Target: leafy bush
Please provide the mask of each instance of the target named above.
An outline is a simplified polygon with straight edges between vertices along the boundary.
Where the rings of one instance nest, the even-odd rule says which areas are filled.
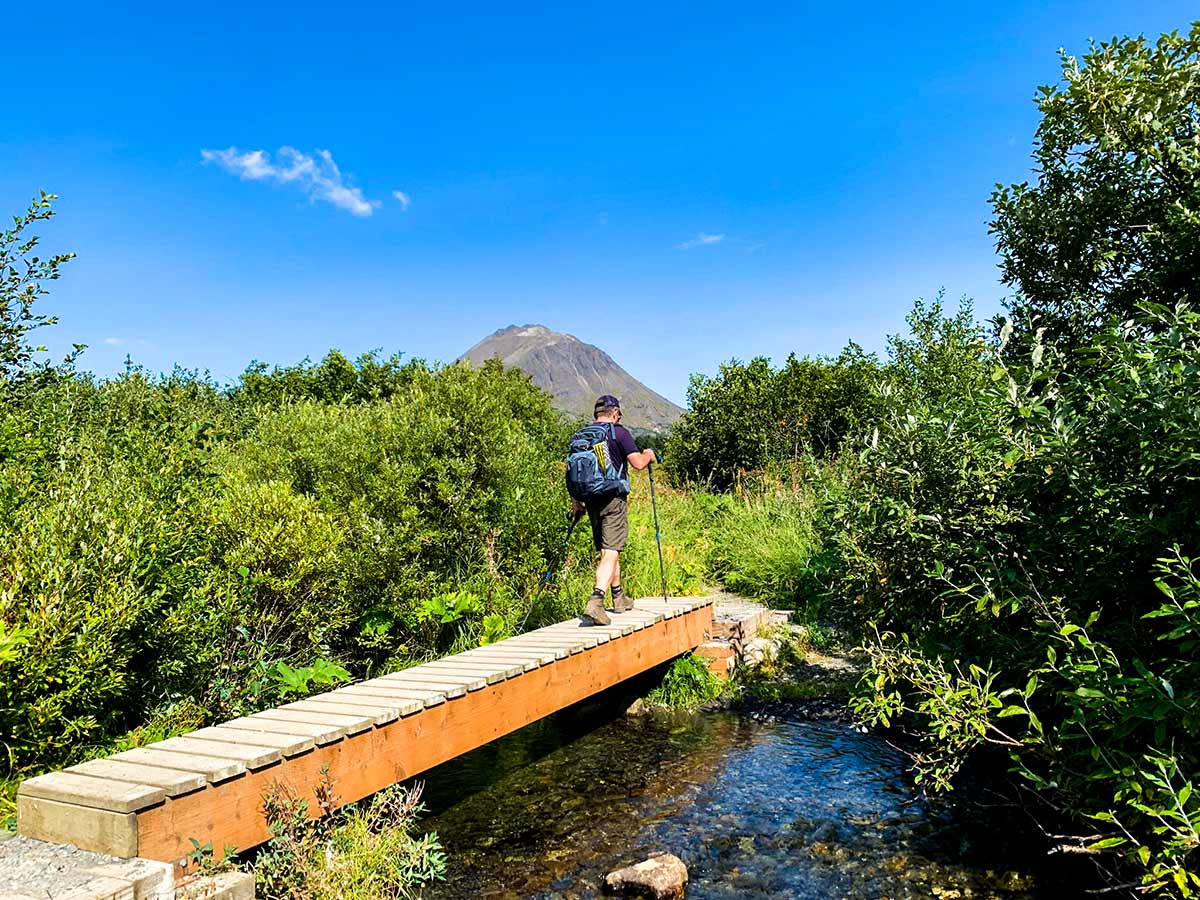
[[[308,666],[293,668],[283,661],[277,662],[273,674],[273,680],[276,684],[279,697],[284,699],[295,696],[303,697],[313,692],[313,688],[324,688],[350,680],[351,674],[341,666],[324,659],[318,659]]]
[[[990,228],[1001,256],[1004,281],[1021,292],[1014,305],[1018,320],[1036,317],[1050,339],[1073,346],[1087,345],[1111,318],[1129,319],[1142,303],[1169,305],[1200,299],[1200,156],[1195,145],[1200,98],[1196,85],[1200,66],[1200,22],[1196,22],[1187,35],[1166,34],[1151,42],[1140,36],[1096,44],[1079,60],[1062,53],[1062,81],[1040,89],[1036,100],[1042,116],[1034,151],[1037,182],[998,187],[992,198],[995,215]]]
[[[723,693],[726,683],[711,671],[704,660],[691,654],[687,654],[674,660],[664,676],[660,685],[648,693],[645,699],[650,703],[678,710],[693,710],[718,697]]]
[[[214,624],[223,594],[204,558],[208,547],[199,511],[210,500],[211,487],[196,471],[204,453],[199,416],[180,426],[157,421],[137,401],[150,391],[138,378],[96,388],[85,382],[53,384],[27,402],[11,404],[0,413],[0,434],[16,436],[0,459],[0,489],[8,513],[0,527],[0,615],[8,630],[29,633],[0,680],[0,726],[15,764],[54,764],[98,741],[138,724],[164,698],[192,688],[213,660]],[[20,421],[37,420],[42,430],[37,441],[24,441]],[[123,414],[119,427],[106,416],[118,406]]]
[[[876,359],[852,343],[834,359],[797,359],[793,354],[778,371],[760,356],[746,365],[734,360],[721,366],[718,377],[693,376],[688,391],[689,410],[673,430],[667,442],[667,465],[677,479],[705,484],[722,491],[733,486],[739,474],[775,466],[783,469],[812,456],[823,457],[836,453],[847,435],[873,418],[878,370]]]
[[[316,792],[323,817],[310,820],[307,803],[284,785],[276,784],[264,797],[263,807],[273,836],[257,855],[253,865],[257,894],[267,900],[395,900],[418,897],[422,886],[444,876],[446,862],[435,833],[416,838],[411,834],[421,811],[419,787],[390,786],[367,801],[338,809],[332,781],[325,779]]]
[[[905,391],[883,414],[861,457],[858,481],[835,503],[826,538],[837,548],[837,593],[849,601],[851,615],[880,629],[871,646],[874,667],[859,709],[882,723],[903,719],[918,729],[924,741],[916,759],[922,777],[944,788],[969,754],[989,745],[1007,748],[1017,768],[1065,811],[1115,826],[1087,843],[1094,852],[1123,848],[1146,869],[1146,884],[1189,893],[1197,883],[1187,836],[1199,821],[1188,779],[1196,767],[1195,671],[1179,659],[1194,638],[1189,606],[1193,571],[1184,555],[1160,562],[1173,546],[1200,546],[1200,363],[1200,316],[1189,309],[1152,308],[1132,322],[1110,328],[1087,355],[1063,357],[1035,340],[1025,361],[1005,360],[1006,328],[996,346],[962,340],[950,321],[933,330],[918,328],[904,347],[914,371],[928,370],[928,383],[956,382],[936,404],[920,402],[921,389]]]
[[[51,206],[57,195],[42,192],[31,203],[24,215],[13,218],[13,228],[0,232],[0,394],[8,396],[43,377],[56,375],[58,370],[38,361],[37,354],[43,349],[31,343],[30,334],[42,328],[56,323],[55,317],[36,313],[34,306],[38,298],[48,293],[44,282],[59,279],[61,266],[73,258],[74,254],[57,254],[46,259],[36,255],[40,237],[27,233],[37,222],[45,222],[55,215]],[[77,345],[65,362],[67,368],[84,348]]]

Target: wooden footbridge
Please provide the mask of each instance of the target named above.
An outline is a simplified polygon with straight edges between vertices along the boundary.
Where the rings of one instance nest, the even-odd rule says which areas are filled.
[[[262,809],[262,796],[277,783],[289,786],[318,815],[315,791],[326,771],[340,803],[355,801],[480,746],[699,646],[707,640],[714,626],[711,598],[639,599],[634,610],[614,616],[610,627],[581,627],[576,621],[550,626],[486,646],[143,747],[25,780],[18,791],[18,830],[26,836],[113,855],[182,863],[196,845],[211,844],[219,858],[224,847],[251,848],[269,837]]]

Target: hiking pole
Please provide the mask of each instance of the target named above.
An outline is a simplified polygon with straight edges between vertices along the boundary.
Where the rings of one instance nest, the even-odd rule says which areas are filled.
[[[533,599],[519,627],[518,632],[522,631],[533,609],[539,600],[544,589],[551,579],[554,569],[554,562],[551,561],[536,591]],[[572,518],[565,538],[562,543],[562,548],[565,552],[572,534],[582,516]],[[564,551],[564,564],[566,555]]]
[[[653,463],[649,463],[647,467],[648,471],[651,491],[652,505],[655,528],[655,532],[660,568],[660,574],[664,601],[667,601],[667,585],[665,577],[665,570],[663,560],[661,540],[657,510],[655,490],[655,484],[653,472]]]

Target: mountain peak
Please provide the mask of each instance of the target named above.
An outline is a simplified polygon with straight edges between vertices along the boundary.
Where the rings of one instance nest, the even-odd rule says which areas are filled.
[[[477,365],[490,358],[498,358],[506,367],[515,366],[530,376],[532,381],[553,396],[556,407],[572,415],[590,417],[595,398],[603,394],[613,394],[621,400],[625,424],[630,427],[661,430],[673,424],[683,412],[680,408],[644,385],[623,369],[604,351],[569,334],[557,332],[541,324],[509,325],[498,330],[468,350],[461,359]]]

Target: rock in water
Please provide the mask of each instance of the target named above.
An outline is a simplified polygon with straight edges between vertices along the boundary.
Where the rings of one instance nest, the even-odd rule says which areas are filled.
[[[653,855],[645,861],[609,873],[604,880],[609,890],[626,896],[650,898],[657,900],[679,900],[683,897],[688,878],[688,871],[682,860],[672,854],[662,853]]]

